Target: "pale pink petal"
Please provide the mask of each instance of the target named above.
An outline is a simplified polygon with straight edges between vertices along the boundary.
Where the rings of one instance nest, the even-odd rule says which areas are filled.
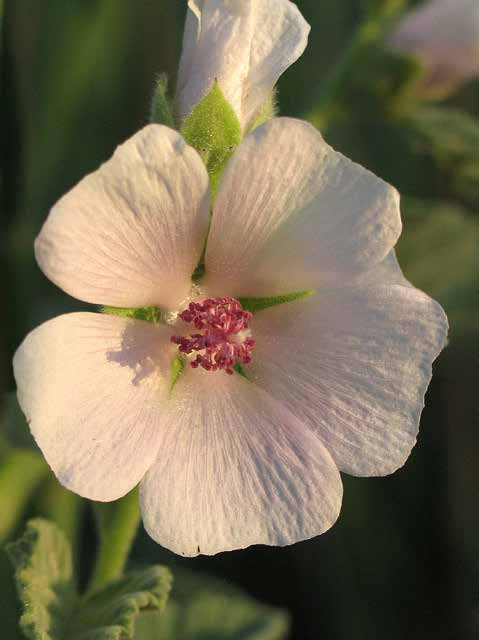
[[[306,429],[285,409],[255,385],[236,374],[232,376],[219,372],[214,373],[187,369],[174,389],[176,409],[171,412],[167,428],[163,430],[157,460],[140,485],[141,510],[146,531],[160,544],[177,553],[193,557],[200,553],[209,555],[254,544],[285,545],[320,534],[332,526],[339,513],[342,496],[342,486],[338,471],[330,456],[317,437]]]
[[[344,287],[349,288],[360,285],[387,284],[396,284],[404,286],[413,286],[405,277],[398,262],[395,250],[393,248],[383,261],[368,271],[362,272],[349,280],[335,284],[335,290]]]
[[[358,277],[380,263],[392,249],[401,231],[398,193],[392,187],[358,165],[353,163],[327,145],[317,130],[305,122],[279,117],[263,125],[247,135],[227,166],[219,187],[206,252],[206,284],[211,294],[241,296],[269,295],[331,286],[346,279]]]
[[[288,0],[189,0],[177,92],[177,99],[180,117],[185,118],[194,106],[210,91],[213,83],[217,80],[225,96],[235,110],[244,129],[248,129],[253,123],[281,74],[298,59],[306,47],[309,27],[296,6]]]
[[[173,308],[188,295],[191,284],[191,276],[197,264],[204,246],[209,216],[209,190],[207,172],[198,154],[186,144],[178,133],[160,125],[149,125],[118,148],[112,158],[97,171],[85,178],[55,205],[43,227],[35,246],[37,259],[43,271],[56,284],[75,297],[88,302],[117,306],[134,307],[153,305]]]
[[[243,89],[242,109],[241,113],[246,131],[254,124],[263,104],[268,98],[280,77],[303,53],[307,45],[310,27],[301,14],[297,6],[288,0],[257,0],[248,74],[247,81]]]
[[[94,500],[109,501],[121,497],[137,484],[156,457],[165,403],[169,389],[169,372],[175,349],[169,342],[170,329],[143,322],[107,315],[88,313],[75,313],[58,317],[42,325],[29,334],[15,355],[14,366],[19,402],[30,424],[31,430],[48,463],[62,484],[76,493]]]
[[[297,417],[320,437],[341,470],[356,475],[387,475],[403,465],[416,441],[425,392],[431,378],[431,364],[445,345],[447,334],[447,320],[441,307],[415,288],[395,285],[359,286],[333,291],[319,292],[310,298],[272,308],[257,314],[251,324],[256,343],[253,362],[248,369],[253,380],[287,406]]]

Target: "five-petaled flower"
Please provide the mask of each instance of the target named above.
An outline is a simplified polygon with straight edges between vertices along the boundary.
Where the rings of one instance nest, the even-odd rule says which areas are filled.
[[[391,45],[399,50],[416,55],[424,67],[426,73],[424,91],[432,97],[444,97],[465,82],[479,76],[479,0],[429,0],[423,4],[411,10],[402,18],[392,34],[390,40]]]
[[[71,313],[46,322],[29,335],[16,353],[14,364],[20,402],[38,444],[62,484],[94,501],[116,500],[140,483],[141,512],[147,532],[162,545],[184,555],[209,554],[255,544],[286,545],[324,532],[336,521],[342,501],[341,471],[360,476],[387,475],[404,464],[415,442],[424,395],[431,376],[431,364],[445,343],[448,323],[440,306],[405,281],[393,252],[401,230],[398,194],[392,187],[330,148],[311,125],[283,117],[268,122],[247,135],[225,167],[211,215],[208,176],[199,155],[174,131],[159,125],[148,126],[119,147],[113,157],[96,172],[86,177],[54,206],[36,242],[36,257],[46,276],[68,293],[90,303],[133,308],[152,306],[162,310],[157,323],[98,313]],[[193,283],[192,276],[204,252],[204,278]]]

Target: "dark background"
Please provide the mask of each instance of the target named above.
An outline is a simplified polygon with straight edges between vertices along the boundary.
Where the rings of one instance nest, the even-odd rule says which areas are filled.
[[[451,317],[451,343],[435,365],[433,382],[427,396],[419,441],[405,467],[389,478],[361,479],[344,476],[345,495],[341,518],[330,533],[285,549],[258,547],[208,558],[183,560],[159,548],[141,531],[134,548],[133,561],[163,562],[207,571],[239,585],[258,599],[290,610],[293,618],[293,640],[404,640],[467,640],[479,637],[479,439],[477,399],[479,353],[478,274],[479,236],[478,201],[470,184],[462,190],[455,182],[454,164],[439,167],[419,150],[412,160],[410,145],[404,143],[401,126],[368,110],[358,100],[358,109],[347,122],[323,132],[329,141],[402,189],[405,233],[398,247],[404,269],[413,282],[441,301]],[[45,319],[82,307],[47,281],[34,262],[32,242],[53,203],[87,173],[109,157],[116,146],[146,123],[156,73],[166,71],[174,87],[186,2],[164,0],[7,0],[3,25],[1,118],[2,124],[0,327],[0,380],[3,390],[12,392],[11,356],[25,334]],[[279,106],[283,114],[302,117],[312,112],[323,78],[342,54],[363,13],[365,3],[358,0],[305,0],[297,3],[312,28],[309,46],[302,58],[280,79]],[[473,82],[448,101],[475,118],[479,111],[479,88]],[[87,523],[82,545],[91,544]],[[367,67],[357,71],[367,76]]]

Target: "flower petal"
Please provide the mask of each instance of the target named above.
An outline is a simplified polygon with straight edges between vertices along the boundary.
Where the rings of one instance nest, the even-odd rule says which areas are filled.
[[[53,282],[75,297],[88,302],[123,307],[154,305],[173,308],[183,300],[189,292],[192,274],[201,255],[207,231],[209,216],[209,190],[207,173],[198,154],[186,144],[178,133],[160,125],[149,125],[118,148],[112,158],[97,171],[85,178],[54,206],[36,242],[36,257],[43,271]]]
[[[307,45],[310,26],[304,19],[296,5],[288,0],[257,0],[247,82],[243,90],[242,115],[246,130],[253,125],[261,109],[280,77],[303,53]]]
[[[238,375],[231,376],[188,369],[175,389],[179,393],[176,408],[169,416],[168,428],[163,431],[157,462],[146,475],[140,486],[141,509],[146,530],[157,542],[177,553],[193,557],[200,553],[209,555],[254,544],[285,545],[317,535],[329,529],[337,518],[341,506],[342,486],[339,473],[330,456],[317,437],[308,431],[286,410],[255,385]]]
[[[336,291],[320,292],[308,299],[266,310],[256,315],[251,327],[256,341],[254,360],[250,367],[252,379],[287,406],[302,421],[319,435],[341,470],[354,475],[387,475],[403,465],[415,443],[426,390],[430,380],[432,363],[446,343],[447,320],[441,307],[417,289],[396,285],[354,286]]]
[[[395,284],[411,287],[412,285],[405,277],[398,262],[395,250],[393,248],[382,262],[381,262],[368,271],[362,273],[343,283],[343,287],[350,288],[354,286],[380,284],[378,285]],[[335,283],[335,289],[341,288],[340,283]]]
[[[254,122],[264,103],[282,73],[299,58],[306,46],[310,28],[295,5],[287,0],[190,0],[186,21],[182,56],[180,65],[177,98],[181,118],[186,117],[197,103],[210,91],[216,78],[225,96],[235,110],[244,129],[248,129]]]
[[[170,329],[114,316],[89,313],[75,313],[58,317],[45,323],[29,334],[15,355],[14,366],[19,402],[30,424],[31,430],[47,461],[62,484],[76,493],[94,500],[107,501],[119,498],[135,486],[155,459],[159,442],[158,437],[163,411],[163,401],[169,388],[169,367],[174,356],[174,346],[169,344]]]
[[[380,263],[393,248],[401,231],[399,197],[395,189],[358,165],[353,163],[327,145],[319,133],[309,124],[294,119],[278,118],[263,125],[246,136],[227,166],[219,187],[206,252],[206,283],[212,294],[239,296],[271,295],[330,286],[358,276]]]

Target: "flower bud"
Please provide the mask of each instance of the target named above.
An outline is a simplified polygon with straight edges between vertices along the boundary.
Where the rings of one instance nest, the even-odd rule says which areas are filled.
[[[176,99],[178,115],[182,121],[197,103],[208,94],[216,79],[224,96],[236,112],[243,131],[249,130],[260,117],[264,105],[270,98],[275,84],[282,73],[299,58],[306,46],[310,28],[294,3],[286,0],[194,0],[189,0],[180,66]]]

